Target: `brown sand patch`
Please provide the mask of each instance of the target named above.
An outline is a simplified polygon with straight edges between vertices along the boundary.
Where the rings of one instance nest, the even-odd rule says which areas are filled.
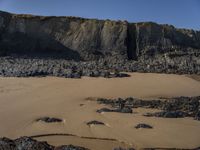
[[[109,113],[100,114],[95,112],[102,107],[95,102],[90,100],[86,100],[86,98],[104,97],[109,98],[126,97],[151,98],[185,96],[196,96],[200,95],[200,82],[187,77],[183,75],[177,75],[132,73],[130,78],[122,78],[113,79],[95,78],[69,79],[52,77],[38,78],[0,78],[0,91],[4,91],[0,93],[0,135],[12,138],[16,138],[20,136],[27,136],[43,134],[62,133],[69,133],[74,134],[80,137],[90,137],[114,139],[126,143],[125,146],[134,145],[138,147],[165,147],[188,148],[192,148],[200,146],[200,122],[189,118],[172,119],[162,118],[149,118],[142,116],[143,113],[156,111],[142,108],[132,110],[136,113],[131,114]],[[72,137],[51,136],[47,137],[41,137],[37,139],[46,140],[52,144],[60,145],[63,144],[73,144],[83,146],[94,149],[110,149],[121,144],[115,141],[106,141],[83,139]],[[43,116],[55,116],[64,119],[64,123],[49,124],[43,123],[35,123],[34,120]],[[109,125],[103,126],[94,126],[91,128],[84,122],[95,119],[104,122]],[[152,125],[154,129],[148,130],[138,130],[134,128],[139,123],[144,123]],[[85,107],[80,107],[81,103]]]

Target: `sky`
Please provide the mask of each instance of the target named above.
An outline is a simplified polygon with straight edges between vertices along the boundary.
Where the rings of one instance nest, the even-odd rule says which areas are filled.
[[[187,28],[191,29],[200,30],[200,0],[0,0],[0,10],[14,13],[31,14],[49,16],[77,16],[87,18],[107,19],[116,20],[126,20],[130,22],[136,22],[151,21],[156,22],[162,24],[171,24],[176,27],[183,28]]]

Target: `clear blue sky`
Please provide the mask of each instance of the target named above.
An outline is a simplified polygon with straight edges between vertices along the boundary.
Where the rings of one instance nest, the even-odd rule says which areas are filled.
[[[130,22],[153,21],[159,23],[164,23],[171,24],[177,27],[185,28],[189,28],[193,29],[200,30],[200,0],[0,0],[0,10],[8,11],[15,13],[24,13],[40,15],[71,16],[77,16],[89,18],[107,19],[118,20],[126,20]]]

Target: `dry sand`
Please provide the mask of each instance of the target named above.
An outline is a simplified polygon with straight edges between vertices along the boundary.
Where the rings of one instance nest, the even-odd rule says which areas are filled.
[[[87,97],[107,97],[111,98],[122,97],[128,97],[130,96],[144,98],[172,97],[177,96],[196,96],[200,95],[200,82],[191,78],[181,75],[150,74],[132,73],[130,78],[107,79],[103,78],[95,78],[69,79],[52,77],[36,78],[0,78],[0,137],[4,136],[12,138],[16,138],[20,136],[29,136],[43,134],[68,133],[77,135],[77,137],[67,136],[49,136],[36,138],[40,140],[45,140],[54,145],[67,144],[73,144],[87,147],[96,150],[108,150],[118,146],[122,146],[126,147],[133,146],[138,148],[151,147],[161,147],[192,148],[200,146],[200,122],[196,121],[191,118],[172,119],[154,118],[143,117],[142,114],[145,112],[155,111],[155,110],[136,108],[133,114],[110,113],[96,114],[97,109],[102,108],[102,106],[93,101],[86,100]],[[57,117],[64,119],[63,123],[46,124],[41,122],[35,122],[35,119],[43,116]],[[86,121],[97,120],[104,122],[107,126],[87,126]],[[152,125],[154,129],[135,129],[134,126],[138,123],[146,123]],[[116,141],[108,140],[80,138],[83,137],[105,138],[116,139]],[[85,104],[82,106],[79,104]]]

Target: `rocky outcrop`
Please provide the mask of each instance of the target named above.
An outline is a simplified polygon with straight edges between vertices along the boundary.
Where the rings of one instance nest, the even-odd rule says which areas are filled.
[[[98,98],[97,101],[99,104],[103,104],[110,105],[113,109],[103,108],[99,110],[96,111],[100,113],[103,112],[122,112],[120,111],[113,111],[116,110],[120,110],[126,108],[132,109],[141,107],[143,108],[147,108],[158,109],[162,110],[161,112],[149,113],[144,114],[144,116],[151,117],[155,117],[174,118],[193,117],[196,120],[200,120],[199,113],[200,115],[200,96],[196,96],[198,97],[178,97],[166,99],[158,100],[145,100],[129,97],[130,98],[121,99],[123,98],[113,99]],[[124,106],[121,108],[122,104]]]
[[[0,149],[3,150],[88,150],[87,148],[79,147],[80,146],[67,145],[59,146],[57,147],[49,145],[47,142],[42,142],[32,139],[34,138],[26,137],[20,137],[20,138],[13,140],[6,138],[0,138]]]
[[[75,67],[78,67],[84,61],[90,65],[91,61],[101,61],[100,67],[103,67],[103,71],[110,69],[116,69],[122,71],[158,72],[175,73],[187,73],[200,74],[200,32],[198,31],[182,29],[178,29],[170,25],[160,25],[152,22],[134,23],[129,23],[125,21],[115,21],[105,20],[87,19],[75,17],[50,17],[27,15],[17,15],[4,12],[0,12],[0,54],[1,58],[5,56],[23,58],[29,58],[30,65],[36,58],[39,64],[44,58],[50,60],[61,59],[79,62],[82,62]],[[36,72],[43,71],[48,75],[52,74],[44,69],[49,68],[51,64],[49,64]],[[90,70],[91,73],[91,69],[87,65],[87,68],[81,68],[78,70]],[[9,76],[15,76],[17,75],[4,71]],[[21,62],[20,62],[20,67],[27,67]],[[59,66],[64,64],[59,60]],[[18,70],[19,76],[24,76]],[[96,72],[98,77],[101,75]],[[94,69],[98,70],[99,66]],[[10,70],[15,66],[11,66]],[[23,59],[19,61],[25,61]],[[15,72],[13,69],[11,72]],[[71,76],[77,76],[76,74]]]

